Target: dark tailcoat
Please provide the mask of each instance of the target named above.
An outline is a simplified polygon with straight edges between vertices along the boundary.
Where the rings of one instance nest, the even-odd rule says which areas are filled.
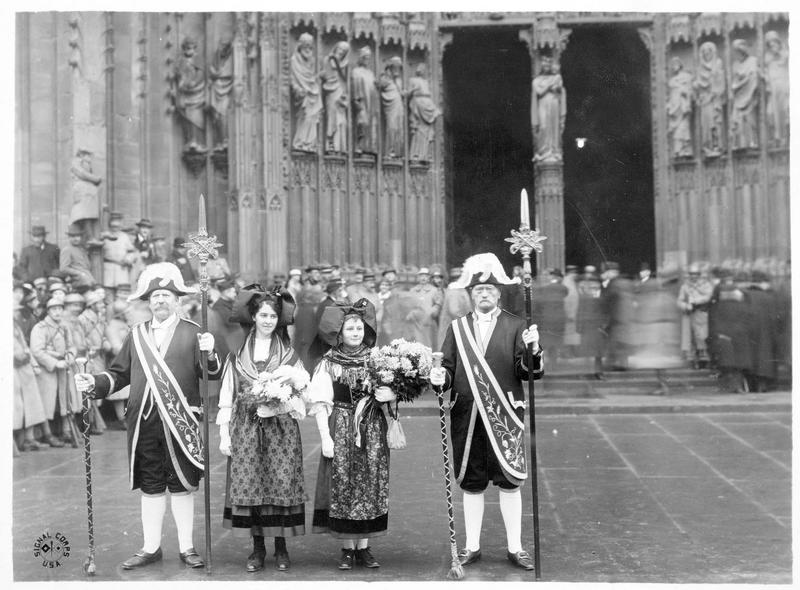
[[[525,320],[501,309],[484,354],[484,358],[494,374],[502,391],[506,393],[515,408],[515,412],[520,419],[524,419],[524,392],[521,380],[528,380],[528,371],[525,363],[526,349],[522,339],[522,332],[526,329]],[[468,439],[474,399],[465,368],[461,361],[451,323],[448,328],[442,347],[443,358],[442,365],[446,370],[446,379],[444,390],[450,389],[453,405],[451,411],[451,432],[455,473],[459,474]],[[533,378],[540,379],[543,375],[541,353],[534,356]],[[475,336],[474,313],[469,313],[466,317],[470,329]]]
[[[95,375],[95,398],[104,398],[130,384],[130,396],[128,400],[125,417],[127,424],[127,443],[132,489],[137,489],[139,485],[134,459],[139,429],[136,424],[141,419],[142,407],[147,380],[139,357],[136,352],[131,333],[126,336],[120,351],[106,371]],[[202,377],[201,360],[198,338],[201,329],[196,323],[179,318],[173,335],[165,351],[161,351],[166,364],[172,372],[190,406],[200,408],[201,404],[200,381]],[[219,379],[221,375],[221,361],[218,356],[208,360],[208,379]],[[149,331],[150,321],[146,321],[145,326]]]

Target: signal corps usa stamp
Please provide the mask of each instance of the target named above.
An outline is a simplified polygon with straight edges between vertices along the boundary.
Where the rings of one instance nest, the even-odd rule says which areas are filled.
[[[47,530],[35,540],[33,551],[34,557],[41,559],[42,567],[49,568],[59,567],[63,564],[63,560],[70,556],[70,545],[69,541],[65,535],[59,532],[52,534]]]

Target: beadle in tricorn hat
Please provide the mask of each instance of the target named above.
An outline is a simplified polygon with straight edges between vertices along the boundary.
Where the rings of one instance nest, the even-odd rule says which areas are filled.
[[[129,302],[137,300],[147,300],[154,291],[162,289],[171,291],[179,296],[196,293],[196,290],[185,285],[183,278],[178,267],[171,263],[167,262],[161,262],[146,266],[139,278],[136,291],[127,298]]]
[[[503,268],[498,258],[493,253],[480,253],[467,258],[462,268],[462,272],[460,278],[449,285],[449,288],[461,288],[470,289],[479,284],[503,285],[518,284],[520,281],[519,277],[509,278]]]

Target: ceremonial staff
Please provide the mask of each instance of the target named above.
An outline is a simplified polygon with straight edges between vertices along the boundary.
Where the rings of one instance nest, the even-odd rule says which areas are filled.
[[[216,236],[209,236],[206,229],[206,213],[204,196],[200,194],[199,199],[199,228],[197,233],[189,235],[189,241],[183,245],[189,249],[187,254],[191,257],[197,257],[199,261],[199,279],[201,295],[201,333],[205,333],[208,329],[207,310],[208,306],[207,295],[209,284],[207,269],[207,260],[216,258],[218,254],[217,249],[223,245],[216,242]],[[208,418],[209,407],[208,392],[208,374],[207,355],[201,353],[202,380],[201,385],[203,429],[204,493],[206,560],[206,573],[210,575],[212,562],[211,545],[210,497],[209,429]]]
[[[539,234],[539,231],[530,227],[530,221],[527,190],[522,189],[521,194],[520,217],[520,225],[519,230],[511,230],[511,237],[504,240],[511,243],[510,250],[512,254],[521,253],[523,260],[523,272],[522,279],[525,296],[526,320],[529,327],[532,323],[532,291],[533,285],[530,258],[533,251],[541,253],[543,249],[541,242],[547,238]],[[537,580],[541,578],[541,573],[539,533],[538,488],[538,471],[536,450],[534,381],[531,374],[533,365],[533,353],[532,344],[527,345],[526,362],[529,371],[528,386],[528,400],[530,427],[530,450],[531,460],[534,539],[534,554],[535,576]]]
[[[85,573],[90,576],[94,576],[96,571],[95,560],[94,535],[93,526],[93,508],[90,441],[89,432],[89,416],[91,405],[90,393],[83,391],[82,400],[82,412],[84,451],[84,458],[86,477],[87,512],[88,518],[88,536],[89,542],[88,555],[83,565]],[[86,357],[79,357],[74,360],[80,373],[85,373],[88,360]]]

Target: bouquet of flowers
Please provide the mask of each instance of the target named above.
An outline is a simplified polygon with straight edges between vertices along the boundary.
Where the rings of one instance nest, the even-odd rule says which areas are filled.
[[[287,365],[282,365],[273,372],[264,371],[258,374],[257,378],[253,382],[251,388],[246,392],[247,400],[251,406],[256,406],[256,412],[259,417],[268,417],[283,413],[294,413],[302,409],[301,393],[307,386],[309,382],[308,374],[305,370]]]
[[[419,397],[428,385],[428,379],[432,365],[432,351],[428,346],[415,342],[409,342],[402,338],[394,340],[388,345],[373,349],[368,360],[368,368],[374,389],[381,386],[390,387],[397,396],[397,401],[410,402]]]

